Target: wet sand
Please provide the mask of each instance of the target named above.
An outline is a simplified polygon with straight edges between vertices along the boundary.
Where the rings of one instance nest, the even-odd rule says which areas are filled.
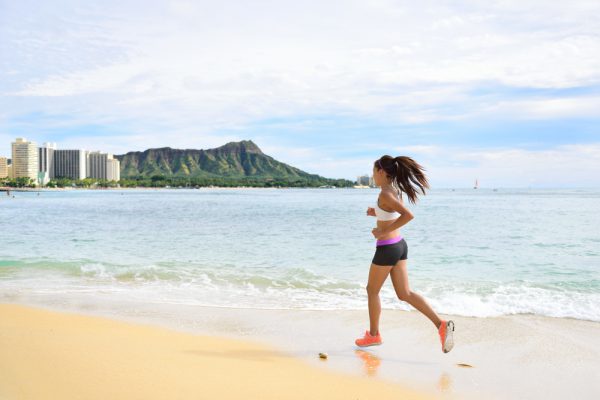
[[[238,309],[166,304],[106,302],[99,304],[95,298],[79,295],[52,303],[45,298],[30,299],[32,303],[56,309],[110,317],[117,320],[156,325],[198,335],[207,335],[236,340],[246,340],[267,345],[320,371],[340,373],[377,382],[385,382],[437,397],[447,398],[486,399],[561,399],[569,396],[579,399],[594,399],[600,397],[600,382],[597,378],[597,361],[600,357],[600,323],[580,320],[521,315],[486,318],[446,316],[456,322],[455,347],[448,355],[441,352],[438,335],[432,324],[418,312],[383,310],[380,328],[385,342],[382,346],[359,349],[354,344],[354,339],[363,333],[368,325],[368,311],[319,311]],[[318,352],[328,352],[329,358],[325,361],[318,358]]]
[[[380,382],[311,367],[303,361],[264,345],[253,342],[184,333],[153,326],[128,323],[105,318],[58,312],[15,305],[0,304],[0,398],[7,399],[242,399],[370,399],[425,399],[426,397],[395,384]]]

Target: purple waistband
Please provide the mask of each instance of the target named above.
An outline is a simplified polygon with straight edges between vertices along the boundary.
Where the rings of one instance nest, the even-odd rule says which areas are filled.
[[[383,245],[387,245],[397,243],[401,241],[403,239],[402,236],[398,236],[393,238],[382,240],[377,240],[376,245],[378,246]]]

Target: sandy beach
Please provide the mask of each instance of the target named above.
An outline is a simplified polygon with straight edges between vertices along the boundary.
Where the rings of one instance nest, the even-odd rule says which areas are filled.
[[[127,323],[104,318],[57,312],[17,305],[1,304],[0,312],[0,398],[5,399],[248,399],[370,399],[422,399],[426,397],[393,384],[321,370],[274,349],[253,342],[206,336],[201,336],[169,330],[159,327]]]
[[[122,305],[108,302],[100,306],[80,297],[75,301],[52,305],[62,311],[12,304],[0,304],[0,369],[0,395],[10,399],[63,398],[96,398],[205,398],[292,398],[369,398],[550,399],[560,399],[570,396],[579,399],[595,399],[600,393],[595,367],[600,356],[600,323],[533,316],[513,316],[493,318],[451,317],[457,322],[456,347],[450,354],[443,354],[428,322],[419,313],[383,310],[384,345],[363,350],[353,346],[353,339],[366,322],[364,312],[336,311],[263,310],[157,305],[132,305],[125,314]],[[319,351],[326,351],[330,357],[325,361],[317,357]]]

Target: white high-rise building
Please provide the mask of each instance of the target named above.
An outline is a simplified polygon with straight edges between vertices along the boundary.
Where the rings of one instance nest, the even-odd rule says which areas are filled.
[[[0,157],[0,179],[3,178],[7,178],[8,176],[8,159],[5,157]]]
[[[12,163],[13,169],[12,173],[15,179],[25,177],[32,179],[37,185],[38,179],[38,171],[39,159],[37,146],[35,142],[30,142],[23,138],[17,138],[15,142],[12,143]]]
[[[39,148],[39,179],[41,184],[46,185],[50,180],[54,178],[54,152],[57,148],[56,143],[44,143],[42,147]]]
[[[87,172],[86,176],[90,178],[100,179],[107,180],[107,162],[109,154],[97,151],[93,151],[88,153],[87,158]]]
[[[112,154],[96,151],[88,153],[87,162],[87,177],[98,179],[110,180],[120,181],[120,164],[118,160],[114,158]]]
[[[368,175],[364,175],[362,176],[358,176],[357,179],[357,184],[363,186],[369,186],[370,182],[370,179]]]
[[[117,158],[116,160],[111,154],[110,157],[107,161],[107,180],[112,181],[117,181],[117,183],[120,179],[120,162]]]
[[[86,168],[87,152],[81,149],[75,150],[61,150],[54,150],[53,154],[54,172],[54,177],[59,178],[67,178],[75,180],[81,180],[86,178]]]

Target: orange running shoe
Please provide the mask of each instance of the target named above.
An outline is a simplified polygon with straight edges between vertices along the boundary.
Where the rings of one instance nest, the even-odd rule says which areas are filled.
[[[442,352],[447,353],[452,349],[454,345],[453,338],[454,326],[454,322],[450,320],[451,321],[441,321],[441,324],[438,330],[442,346]]]
[[[364,337],[355,340],[355,344],[360,347],[366,347],[376,345],[380,345],[383,343],[379,331],[376,336],[372,336],[369,331],[368,329],[365,333]]]

